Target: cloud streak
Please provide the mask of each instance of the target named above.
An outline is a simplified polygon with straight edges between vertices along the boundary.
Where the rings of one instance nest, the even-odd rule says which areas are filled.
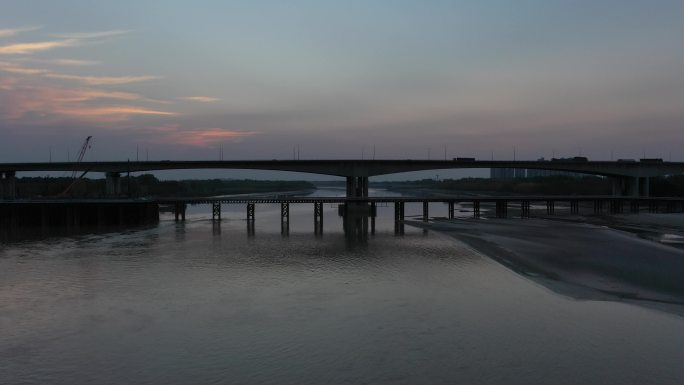
[[[145,98],[135,93],[86,88],[71,88],[24,86],[18,85],[15,79],[3,78],[0,82],[0,89],[8,92],[0,92],[0,121],[21,121],[45,124],[46,123],[61,121],[65,119],[98,123],[126,120],[134,116],[173,116],[177,113],[138,106],[130,105],[131,102],[147,102]],[[109,105],[113,101],[118,104]]]
[[[70,39],[84,40],[91,39],[98,39],[110,37],[117,36],[125,34],[132,32],[131,30],[109,30],[111,31],[88,32],[73,33],[57,34],[52,35],[59,38]]]
[[[62,74],[49,72],[44,74],[45,77],[55,79],[76,81],[88,85],[119,85],[159,79],[161,77],[155,76],[86,76]]]
[[[25,28],[5,29],[0,29],[0,38],[2,38],[14,36],[21,33],[36,30],[42,28],[40,27],[23,27]]]
[[[9,62],[0,62],[0,71],[25,75],[35,75],[53,79],[76,81],[80,83],[93,86],[112,85],[119,85],[159,79],[159,77],[155,76],[90,76],[74,75],[58,73],[44,69],[26,67],[17,65]]]
[[[5,55],[11,55],[30,54],[43,51],[51,50],[56,48],[73,46],[77,44],[77,40],[73,39],[68,39],[66,40],[44,41],[40,42],[22,43],[18,43],[0,46],[0,54]]]
[[[195,102],[206,103],[215,103],[221,100],[220,98],[205,96],[187,96],[185,97],[180,97],[176,99],[180,100],[191,101]]]
[[[195,146],[204,146],[227,141],[238,141],[245,138],[260,134],[260,132],[254,131],[240,131],[221,128],[205,128],[186,131],[180,131],[172,133],[166,136],[163,141],[167,143]]]
[[[38,69],[19,66],[11,63],[5,62],[0,62],[0,71],[17,74],[26,75],[40,75],[47,74],[49,71],[42,69]]]
[[[139,107],[127,105],[121,105],[117,106],[90,107],[80,108],[66,108],[57,110],[58,113],[75,117],[105,117],[116,118],[116,120],[123,120],[128,118],[133,115],[145,115],[168,116],[172,116],[177,115],[177,113],[165,111],[155,110]]]
[[[87,60],[72,59],[54,59],[47,62],[54,64],[62,66],[87,66],[96,65],[100,62]]]

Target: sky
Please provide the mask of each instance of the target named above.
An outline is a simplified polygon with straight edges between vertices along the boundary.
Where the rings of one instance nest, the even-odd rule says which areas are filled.
[[[657,157],[684,162],[684,1],[580,0],[485,0],[481,1],[407,0],[173,1],[1,0],[0,25],[0,163],[73,159],[86,135],[94,138],[85,160],[219,159],[222,150],[224,159],[291,159],[298,148],[300,159],[429,158],[476,157],[480,159],[513,159],[532,159],[582,155],[594,159]]]

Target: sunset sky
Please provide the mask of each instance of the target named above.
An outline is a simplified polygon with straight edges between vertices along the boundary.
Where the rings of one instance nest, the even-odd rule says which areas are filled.
[[[503,1],[392,0],[334,1],[137,1],[3,0],[0,13],[0,162],[48,160],[51,147],[54,161],[73,157],[86,135],[95,137],[86,160],[124,160],[149,153],[150,159],[217,159],[222,145],[225,159],[289,159],[298,145],[301,159],[370,157],[375,146],[376,158],[439,158],[461,156],[510,160],[515,146],[518,159],[583,155],[596,159],[654,157],[684,160],[684,1]]]

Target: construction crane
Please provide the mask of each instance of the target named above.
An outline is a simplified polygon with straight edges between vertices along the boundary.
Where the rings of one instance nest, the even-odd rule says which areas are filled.
[[[63,197],[67,195],[75,184],[80,180],[87,174],[88,170],[83,171],[81,175],[77,177],[78,171],[77,169],[73,169],[71,176],[71,182],[65,190],[55,197]],[[88,136],[83,143],[78,154],[78,156],[75,162],[76,166],[82,161],[84,157],[86,152],[90,147],[90,142],[93,136]]]

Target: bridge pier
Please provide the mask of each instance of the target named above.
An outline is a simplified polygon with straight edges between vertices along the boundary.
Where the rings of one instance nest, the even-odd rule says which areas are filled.
[[[106,178],[105,182],[106,192],[106,196],[120,196],[122,191],[121,188],[121,174],[118,172],[108,172],[105,174]]]
[[[315,234],[319,235],[323,233],[323,203],[321,202],[314,202],[314,226]]]
[[[454,219],[454,202],[448,202],[448,219]]]
[[[481,216],[481,212],[480,207],[481,205],[479,200],[475,200],[474,202],[473,200],[473,215],[475,219],[479,219]]]
[[[212,220],[216,220],[220,221],[221,219],[221,203],[219,202],[213,202],[212,205]]]
[[[610,203],[610,213],[613,214],[619,214],[621,211],[621,205],[619,200],[611,200]]]
[[[16,181],[16,171],[7,171],[0,174],[0,199],[14,200],[17,196]]]
[[[395,203],[394,211],[395,221],[395,234],[404,234],[404,223],[403,223],[405,216],[405,202],[401,201]]]
[[[349,198],[353,198],[368,197],[368,177],[362,176],[355,176],[353,177],[346,177],[346,196]]]
[[[428,221],[429,217],[429,202],[425,201],[423,203],[423,221],[426,222]]]
[[[526,200],[523,200],[521,203],[521,218],[529,218],[530,216],[530,201]]]
[[[186,209],[187,205],[183,203],[176,203],[174,207],[174,213],[175,221],[178,222],[180,218],[181,221],[185,221],[186,217]],[[120,220],[121,222],[121,217]]]
[[[553,200],[547,200],[546,204],[547,214],[548,215],[555,215],[555,201]]]
[[[603,200],[599,199],[595,199],[597,200],[594,200],[594,214],[602,214],[603,210]]]
[[[349,202],[349,201],[339,207],[339,214],[343,217],[343,221],[345,232],[348,236],[365,238],[367,236],[368,228],[368,217],[371,217],[371,232],[375,232],[375,218],[376,208],[374,203],[369,205],[369,203],[364,201],[356,202]],[[368,185],[369,181],[367,176],[348,176],[346,179],[346,198],[368,198]],[[321,230],[322,233],[322,203],[321,205]]]
[[[289,235],[289,203],[281,203],[281,234],[284,235]]]
[[[579,202],[576,200],[571,200],[570,203],[570,208],[571,214],[579,214]]]
[[[247,206],[246,210],[247,218],[245,218],[249,221],[254,221],[255,219],[255,204],[253,203],[248,203]]]
[[[246,212],[247,216],[246,221],[247,231],[248,237],[254,237],[255,235],[255,203],[247,203]]]
[[[371,235],[374,235],[375,233],[375,221],[377,213],[377,206],[375,202],[372,202],[371,205],[371,218],[370,216]]]

